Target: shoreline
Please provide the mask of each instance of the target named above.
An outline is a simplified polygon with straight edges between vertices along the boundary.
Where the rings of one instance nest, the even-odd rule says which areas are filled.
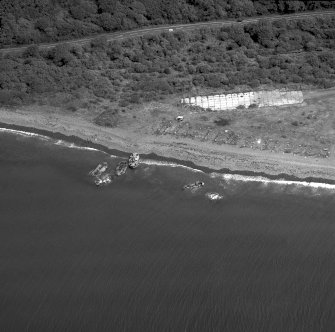
[[[315,183],[335,185],[335,180],[327,178],[308,176],[310,177],[299,177],[285,173],[271,174],[264,172],[259,172],[248,170],[233,170],[229,168],[222,168],[218,169],[196,164],[192,161],[174,158],[172,157],[164,157],[152,152],[150,153],[140,153],[144,158],[167,163],[167,167],[170,163],[177,166],[186,167],[196,170],[198,170],[210,175],[212,173],[234,175],[256,178],[264,178],[270,180],[278,180],[291,181],[301,183]],[[55,131],[37,128],[36,127],[19,125],[10,123],[0,122],[0,128],[26,132],[44,136],[58,140],[62,140],[76,145],[80,147],[89,147],[105,153],[114,155],[121,158],[128,157],[129,153],[118,149],[111,148],[103,144],[93,142],[89,139],[85,139],[75,135],[67,135],[63,133]]]

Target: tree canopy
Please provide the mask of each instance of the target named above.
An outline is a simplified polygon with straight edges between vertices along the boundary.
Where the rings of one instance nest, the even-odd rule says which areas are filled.
[[[315,18],[294,22],[285,20],[268,23],[260,21],[243,27],[224,27],[212,29],[206,28],[185,32],[164,33],[133,38],[109,43],[102,37],[92,40],[89,45],[73,46],[65,43],[47,51],[31,45],[22,55],[6,55],[0,59],[0,104],[27,102],[36,98],[51,97],[56,93],[64,93],[75,95],[80,90],[95,98],[103,98],[113,101],[120,100],[120,106],[159,99],[170,94],[182,95],[198,89],[218,89],[228,91],[242,85],[255,90],[259,85],[302,84],[323,87],[335,86],[335,39],[329,37],[329,31],[335,31],[335,17]]]
[[[229,17],[233,18],[256,15],[266,15],[276,13],[282,14],[308,10],[315,10],[335,8],[335,1],[287,0],[154,0],[24,0],[0,0],[0,48],[7,45],[24,44],[62,40],[107,31],[126,30],[148,25],[172,23],[184,23],[220,19]]]

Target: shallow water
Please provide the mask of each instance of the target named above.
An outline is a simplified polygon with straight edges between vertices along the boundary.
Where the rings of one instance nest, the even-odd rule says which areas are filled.
[[[5,331],[264,331],[332,331],[335,324],[334,313],[335,289],[335,195],[333,189],[263,181],[253,182],[196,172],[185,168],[156,165],[154,161],[147,161],[134,171],[129,170],[125,176],[118,178],[108,187],[96,188],[86,173],[104,159],[116,165],[120,159],[97,151],[88,151],[55,144],[54,140],[0,133],[0,254],[0,328]],[[206,187],[193,194],[180,189],[185,184],[199,179],[206,182]],[[211,201],[206,196],[208,192],[221,194],[222,200]]]

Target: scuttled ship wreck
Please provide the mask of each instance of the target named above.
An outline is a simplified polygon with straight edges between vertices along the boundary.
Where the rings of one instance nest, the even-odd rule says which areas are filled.
[[[97,186],[106,185],[112,183],[115,176],[120,176],[125,174],[128,168],[128,167],[132,169],[138,167],[139,163],[140,157],[138,153],[132,153],[127,161],[122,161],[116,166],[115,171],[111,169],[107,162],[100,163],[98,166],[89,172],[89,175],[95,178],[94,182]]]

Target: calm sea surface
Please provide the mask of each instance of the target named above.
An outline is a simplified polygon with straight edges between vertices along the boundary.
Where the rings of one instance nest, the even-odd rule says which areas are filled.
[[[86,173],[104,159],[115,165],[121,160],[98,151],[86,151],[54,144],[54,140],[44,140],[5,133],[0,134],[0,331],[294,331],[335,331],[335,190],[286,185],[255,183],[222,179],[182,168],[143,164],[137,169],[117,179],[108,187],[96,188]],[[184,184],[196,180],[205,181],[206,186],[194,194],[180,190]],[[214,201],[205,196],[209,192],[216,192],[224,197],[220,200]]]

